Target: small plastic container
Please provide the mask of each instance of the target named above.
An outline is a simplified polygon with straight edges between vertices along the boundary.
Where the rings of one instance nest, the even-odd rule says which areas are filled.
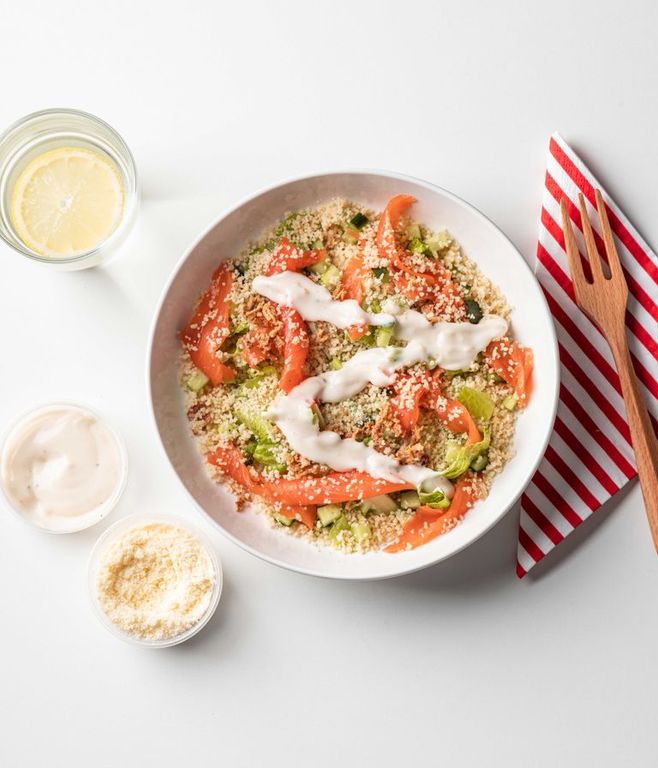
[[[83,404],[67,401],[59,401],[50,403],[42,403],[20,414],[7,428],[0,438],[0,497],[8,508],[23,521],[40,531],[53,534],[64,534],[80,532],[96,524],[110,515],[117,505],[125,489],[128,475],[128,456],[125,444],[121,436],[105,418],[102,414]],[[92,416],[102,424],[114,439],[120,458],[120,476],[112,494],[101,506],[87,514],[71,517],[70,524],[55,528],[41,524],[26,514],[17,506],[5,487],[4,483],[6,452],[9,440],[23,425],[43,412],[60,407],[77,410]]]
[[[88,567],[88,588],[93,611],[102,625],[114,636],[130,644],[146,648],[168,648],[182,643],[196,635],[210,620],[214,614],[221,596],[223,584],[223,573],[221,563],[208,537],[194,525],[179,517],[162,515],[163,516],[128,516],[117,521],[102,534],[95,544],[90,555]],[[96,582],[102,556],[108,546],[122,534],[130,529],[154,523],[172,525],[183,529],[198,539],[210,558],[214,570],[213,589],[207,609],[197,623],[178,635],[158,640],[144,639],[128,634],[115,625],[103,610],[98,600]]]
[[[75,109],[55,108],[32,113],[15,122],[0,135],[0,237],[14,250],[27,258],[57,270],[79,270],[105,263],[116,254],[125,241],[135,222],[139,201],[136,165],[128,146],[116,130],[96,116]],[[61,147],[77,147],[98,153],[113,164],[121,177],[125,198],[124,211],[120,222],[110,236],[86,252],[66,257],[49,257],[32,250],[21,238],[15,230],[10,213],[10,202],[15,182],[29,162],[40,154]]]

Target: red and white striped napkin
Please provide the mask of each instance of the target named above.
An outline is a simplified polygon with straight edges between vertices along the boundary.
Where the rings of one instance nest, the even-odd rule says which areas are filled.
[[[566,198],[581,252],[585,254],[578,202],[579,191],[585,198],[600,252],[604,254],[595,206],[594,187],[601,189],[629,288],[629,299],[626,323],[631,355],[655,429],[658,407],[658,259],[582,161],[557,133],[550,138],[537,253],[536,274],[547,300],[556,325],[561,365],[560,397],[554,431],[542,463],[522,497],[516,574],[521,578],[555,546],[637,474],[619,381],[607,342],[595,326],[576,306],[567,264],[561,220],[560,200]]]

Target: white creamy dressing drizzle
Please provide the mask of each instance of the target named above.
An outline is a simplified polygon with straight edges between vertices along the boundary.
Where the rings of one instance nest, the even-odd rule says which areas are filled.
[[[25,418],[10,433],[3,449],[1,474],[4,490],[15,508],[38,525],[55,531],[78,530],[84,517],[97,515],[102,516],[103,506],[113,495],[122,482],[123,460],[118,443],[110,429],[91,412],[73,405],[47,406]]]
[[[261,276],[255,278],[252,284],[254,290],[277,304],[295,308],[306,321],[327,321],[339,328],[345,329],[353,325],[364,324],[382,326],[390,326],[395,322],[394,317],[384,313],[370,313],[362,309],[355,300],[334,301],[327,289],[302,274],[290,271],[285,271],[269,277]]]
[[[505,334],[509,325],[504,318],[494,315],[485,315],[478,324],[440,322],[432,323],[421,313],[409,309],[403,310],[393,301],[385,302],[383,313],[371,314],[361,309],[356,301],[334,301],[327,290],[303,275],[287,271],[271,277],[257,277],[252,284],[256,292],[279,304],[296,309],[305,320],[329,322],[340,328],[361,324],[394,326],[395,338],[408,342],[405,347],[371,348],[358,352],[338,370],[325,372],[305,380],[285,396],[281,396],[267,414],[283,432],[292,449],[309,460],[326,465],[337,471],[356,469],[389,481],[410,483],[425,490],[441,489],[448,497],[452,495],[452,484],[437,471],[418,465],[406,465],[351,438],[343,439],[336,432],[319,430],[311,407],[314,402],[337,403],[354,396],[369,383],[379,387],[390,386],[395,380],[397,370],[432,360],[444,369],[453,370],[468,368],[489,343]]]

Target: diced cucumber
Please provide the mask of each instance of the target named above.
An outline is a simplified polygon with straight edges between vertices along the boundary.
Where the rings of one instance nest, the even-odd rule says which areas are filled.
[[[390,345],[394,337],[394,329],[391,325],[387,327],[378,327],[375,333],[375,343],[377,347],[386,347]]]
[[[400,507],[405,510],[414,509],[418,508],[420,505],[420,499],[418,493],[415,491],[410,490],[408,491],[403,491],[399,497]]]
[[[388,269],[384,267],[377,267],[372,269],[373,275],[379,280],[383,283],[388,283],[390,280],[390,274]]]
[[[341,369],[343,365],[342,361],[338,358],[332,358],[332,359],[329,364],[329,369],[332,370],[339,370]]]
[[[487,466],[489,461],[488,455],[486,453],[482,453],[474,458],[470,465],[471,469],[476,472],[480,472],[484,470]]]
[[[361,509],[365,514],[369,512],[386,513],[390,513],[397,510],[397,505],[393,499],[388,495],[385,494],[365,499],[361,503]]]
[[[358,212],[349,220],[349,224],[356,230],[361,231],[369,222],[369,218],[360,212]]]
[[[473,418],[478,419],[490,420],[494,411],[494,402],[488,394],[482,391],[467,386],[463,386],[456,397],[467,409]]]
[[[329,264],[321,276],[320,281],[326,288],[332,289],[336,287],[340,281],[341,273],[339,269],[333,264]]]
[[[185,382],[186,388],[191,391],[197,393],[201,391],[209,381],[208,377],[201,371],[197,369],[189,376]]]
[[[509,411],[513,411],[517,408],[518,400],[516,394],[512,394],[505,397],[501,403],[503,407]]]
[[[324,244],[319,240],[315,240],[311,245],[311,249],[314,250],[323,250],[324,248]]]
[[[359,522],[352,525],[352,531],[357,542],[362,543],[370,539],[372,534],[370,527],[367,523],[363,522]]]
[[[339,536],[342,531],[351,531],[351,527],[345,516],[342,514],[332,523],[329,533],[330,537],[336,541],[338,540]]]
[[[343,511],[341,505],[329,504],[328,505],[318,506],[317,511],[318,517],[323,527],[326,527],[333,523],[341,516]]]
[[[465,299],[466,314],[467,318],[472,324],[477,324],[483,318],[483,313],[481,308],[478,302],[472,299]]]
[[[370,303],[367,310],[373,313],[376,314],[381,312],[381,305],[380,301],[376,298],[374,298]]]
[[[282,525],[286,527],[291,526],[293,520],[285,516],[278,512],[274,512],[272,515],[275,520]]]
[[[409,241],[416,239],[421,240],[421,231],[419,225],[415,223],[408,225],[406,232]]]
[[[354,245],[358,243],[358,233],[354,230],[346,230],[343,235],[343,241],[349,244]]]
[[[325,259],[309,266],[308,268],[311,273],[321,276],[327,270],[329,266],[329,262]]]

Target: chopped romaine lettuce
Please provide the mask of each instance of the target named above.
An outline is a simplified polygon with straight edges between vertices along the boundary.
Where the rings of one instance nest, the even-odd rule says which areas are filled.
[[[472,457],[468,450],[469,446],[464,446],[454,443],[450,443],[446,451],[446,466],[441,472],[446,478],[452,480],[456,479],[466,472],[469,468]]]
[[[485,454],[489,448],[490,444],[490,429],[486,426],[483,430],[483,438],[479,443],[463,444],[452,442],[448,445],[445,458],[446,462],[446,466],[441,470],[441,474],[452,481],[456,479],[466,472],[469,468],[473,468],[473,463],[479,457]]]
[[[443,492],[439,490],[435,490],[431,492],[425,492],[419,489],[418,494],[421,506],[428,506],[434,509],[447,509],[450,505],[450,501]]]
[[[265,379],[271,376],[276,376],[278,372],[275,366],[268,364],[263,364],[257,370],[249,369],[250,373],[249,378],[245,380],[243,386],[249,389],[256,387],[261,382]]]
[[[383,283],[388,283],[390,279],[390,275],[388,269],[384,267],[376,267],[372,269],[372,271],[374,276]]]
[[[275,442],[273,425],[262,415],[258,413],[248,411],[244,408],[238,408],[235,413],[238,420],[248,428],[256,437],[260,442]]]
[[[487,453],[482,453],[474,458],[471,463],[470,466],[471,469],[476,472],[480,472],[484,470],[488,465],[489,459]]]
[[[401,509],[407,510],[411,509],[415,509],[419,507],[421,502],[420,501],[419,494],[415,491],[410,490],[401,492],[399,497],[399,501]]]
[[[494,411],[494,402],[488,394],[482,391],[467,386],[463,386],[456,397],[467,409],[474,419],[485,420],[490,420]]]
[[[280,473],[284,473],[287,469],[287,465],[280,461],[276,454],[276,444],[268,441],[258,441],[255,446],[252,454],[253,460],[264,466],[275,470]]]
[[[416,237],[411,240],[408,245],[409,252],[423,254],[429,250],[425,244],[421,239]]]

